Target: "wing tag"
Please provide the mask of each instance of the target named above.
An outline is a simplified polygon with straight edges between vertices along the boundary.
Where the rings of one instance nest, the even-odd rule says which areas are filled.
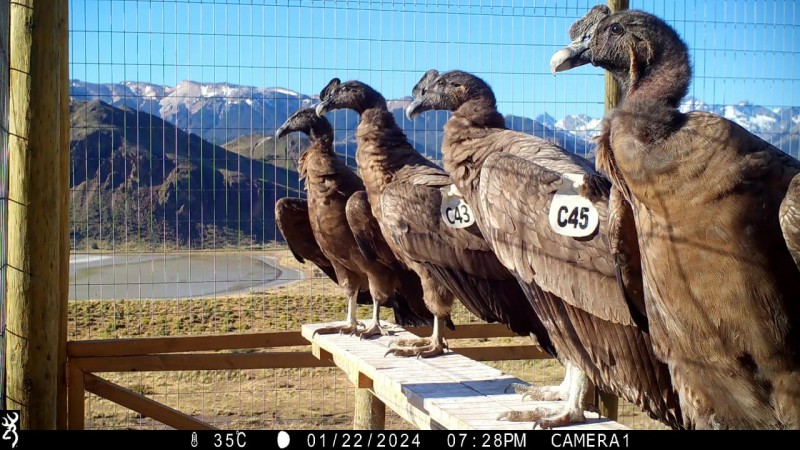
[[[557,191],[552,199],[549,214],[549,222],[552,229],[559,234],[572,237],[585,237],[594,233],[599,225],[599,213],[590,201],[579,194],[579,188],[583,183],[583,174],[563,174],[561,187]]]
[[[456,228],[465,228],[475,224],[475,217],[471,208],[461,196],[455,185],[452,184],[441,188],[442,201],[440,210],[442,219],[449,227]]]

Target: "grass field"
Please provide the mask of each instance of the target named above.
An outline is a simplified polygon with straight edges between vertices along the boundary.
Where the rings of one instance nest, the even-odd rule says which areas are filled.
[[[102,374],[105,378],[219,427],[230,429],[266,428],[271,429],[346,429],[352,427],[353,387],[338,368],[315,368],[311,369],[288,369],[115,373]],[[68,339],[73,340],[213,334],[239,332],[299,330],[301,324],[344,319],[345,299],[338,287],[305,267],[309,278],[262,293],[220,298],[200,299],[92,301],[70,301]],[[161,428],[165,426],[99,397],[88,395],[86,405],[86,428]],[[556,360],[494,362],[489,364],[520,378],[537,384],[558,383],[563,375],[563,368]],[[638,412],[638,408],[620,403],[620,421],[635,428],[648,428],[659,425]],[[284,249],[267,253],[277,257],[280,263],[290,267],[303,268]],[[461,340],[458,345],[491,345],[500,342],[514,342],[516,338]],[[387,427],[394,429],[411,428],[410,424],[387,410]],[[459,306],[454,315],[456,324],[478,321]],[[369,308],[359,307],[359,317],[368,318]],[[391,311],[383,310],[383,319],[389,319]],[[292,350],[304,351],[309,347],[297,347]],[[519,338],[519,342],[528,343],[527,339]]]

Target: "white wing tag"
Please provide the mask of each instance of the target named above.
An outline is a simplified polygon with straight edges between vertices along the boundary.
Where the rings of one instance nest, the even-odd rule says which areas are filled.
[[[583,174],[563,174],[561,187],[557,191],[552,200],[549,215],[549,222],[552,229],[559,234],[572,237],[585,237],[594,233],[599,224],[599,213],[590,201],[579,194],[578,188],[583,184]]]
[[[465,228],[471,226],[475,221],[475,217],[471,208],[464,200],[455,186],[453,184],[441,188],[442,201],[440,210],[442,219],[449,227],[458,228]]]

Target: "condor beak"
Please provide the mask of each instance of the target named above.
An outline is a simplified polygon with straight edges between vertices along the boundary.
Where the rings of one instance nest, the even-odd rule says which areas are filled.
[[[321,117],[325,116],[323,115],[328,112],[328,108],[331,102],[329,99],[326,99],[317,104],[315,110],[317,116]]]
[[[583,37],[580,41],[576,41],[561,49],[552,55],[550,62],[550,67],[551,73],[555,75],[557,72],[561,72],[587,64],[591,63],[591,52],[589,48],[589,43],[590,39]]]
[[[427,109],[424,105],[424,98],[415,98],[407,107],[405,111],[406,115],[408,119],[413,121],[415,117],[427,110]]]
[[[291,132],[291,131],[288,126],[288,123],[284,123],[281,127],[277,129],[275,134],[276,138],[276,139],[280,139]]]

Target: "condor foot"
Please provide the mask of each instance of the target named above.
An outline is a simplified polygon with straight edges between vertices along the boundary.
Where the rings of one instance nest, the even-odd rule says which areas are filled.
[[[315,330],[314,335],[319,334],[333,334],[335,333],[352,335],[364,330],[359,330],[359,326],[364,327],[364,324],[360,322],[355,323],[345,323],[345,324],[326,327]]]
[[[498,416],[497,420],[504,420],[516,422],[534,422],[533,429],[539,428],[546,429],[576,424],[585,423],[586,419],[583,410],[579,409],[538,407],[530,411],[509,411]]]
[[[385,356],[391,354],[403,357],[417,357],[428,358],[444,354],[447,347],[446,343],[433,341],[429,338],[422,338],[418,339],[399,339],[391,343],[390,347]]]
[[[379,321],[375,321],[370,327],[363,330],[357,333],[361,339],[368,338],[375,336],[391,336],[394,332],[387,330],[381,326]]]
[[[526,385],[518,383],[511,383],[505,390],[506,393],[513,389],[514,393],[522,395],[522,400],[528,399],[536,401],[557,401],[566,400],[562,394],[562,390],[560,386],[538,386]]]

